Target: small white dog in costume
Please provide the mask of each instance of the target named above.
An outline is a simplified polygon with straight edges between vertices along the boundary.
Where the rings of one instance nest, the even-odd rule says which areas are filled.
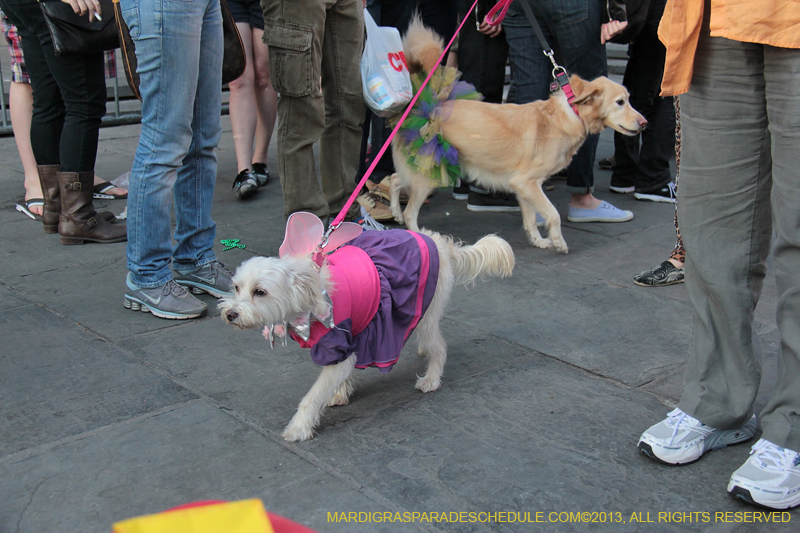
[[[417,390],[428,393],[439,388],[446,358],[446,344],[438,326],[455,284],[467,284],[482,276],[510,276],[514,266],[513,251],[507,242],[494,235],[486,236],[473,245],[464,246],[436,233],[425,231],[418,233],[404,230],[364,231],[358,225],[345,223],[329,236],[323,248],[323,224],[310,213],[294,213],[287,222],[286,236],[278,258],[255,257],[242,263],[233,278],[235,293],[219,303],[223,321],[242,329],[262,327],[271,345],[277,337],[285,343],[288,335],[311,351],[312,359],[323,368],[319,378],[301,402],[298,410],[282,434],[287,441],[307,440],[312,437],[325,406],[346,405],[353,390],[351,375],[353,369],[374,366],[383,372],[390,372],[411,332],[418,331],[418,352],[428,358],[427,371],[416,383]]]

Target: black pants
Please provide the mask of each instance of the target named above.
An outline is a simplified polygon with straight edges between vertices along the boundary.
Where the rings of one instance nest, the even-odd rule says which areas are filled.
[[[505,75],[505,67],[508,57],[509,48],[503,31],[495,37],[490,37],[479,32],[475,23],[476,19],[482,21],[489,9],[494,5],[493,1],[478,2],[476,9],[465,23],[458,38],[458,66],[462,73],[461,80],[472,84],[484,97],[484,102],[493,103],[502,103]],[[467,10],[473,3],[463,1],[461,17],[465,15]]]
[[[0,0],[0,7],[12,23],[16,25],[20,36],[25,62],[30,76],[33,93],[33,113],[30,133],[34,156],[38,165],[60,164],[63,172],[94,171],[100,123],[105,113],[106,92],[102,51],[88,55],[74,56],[56,56],[51,37],[39,5],[36,1]]]
[[[630,46],[630,56],[624,76],[623,83],[629,91],[631,105],[647,119],[649,124],[642,134],[630,137],[615,132],[614,137],[616,165],[611,180],[612,186],[624,187],[635,186],[636,192],[647,193],[660,189],[672,180],[669,167],[669,160],[674,154],[675,114],[672,97],[659,97],[660,85],[663,77],[666,49],[657,36],[657,27],[663,10],[654,5],[650,14],[654,24],[649,23]]]

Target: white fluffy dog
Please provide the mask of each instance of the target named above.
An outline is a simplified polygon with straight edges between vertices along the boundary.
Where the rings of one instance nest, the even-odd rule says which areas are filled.
[[[324,316],[330,311],[327,295],[338,289],[331,283],[327,261],[320,267],[309,257],[258,257],[247,260],[239,266],[234,276],[235,292],[233,296],[221,300],[219,304],[223,321],[241,329],[258,328],[275,324],[290,323],[302,316]],[[439,388],[446,359],[446,344],[439,325],[454,285],[466,285],[483,276],[510,276],[514,266],[514,255],[510,246],[505,240],[493,235],[487,236],[470,246],[454,242],[451,238],[423,230],[421,233],[430,237],[438,250],[439,266],[436,288],[427,310],[417,324],[418,354],[428,357],[426,375],[417,378],[416,389],[428,393]],[[326,406],[346,405],[353,390],[351,374],[356,365],[357,355],[354,351],[342,361],[323,367],[318,379],[300,403],[298,410],[284,431],[282,436],[288,441],[310,440]]]

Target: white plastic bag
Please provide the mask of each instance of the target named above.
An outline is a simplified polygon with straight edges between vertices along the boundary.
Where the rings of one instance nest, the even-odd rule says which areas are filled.
[[[381,117],[389,117],[402,112],[413,97],[413,90],[408,69],[406,64],[399,32],[395,27],[379,27],[365,8],[364,15],[367,34],[366,44],[360,64],[365,103],[374,113]]]

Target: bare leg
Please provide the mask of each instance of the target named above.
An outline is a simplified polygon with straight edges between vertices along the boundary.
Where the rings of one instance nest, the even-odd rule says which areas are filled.
[[[313,435],[314,429],[318,423],[325,406],[330,404],[335,395],[342,385],[350,377],[355,365],[356,357],[353,353],[344,361],[338,364],[323,367],[318,379],[300,403],[298,410],[281,435],[288,441],[300,441],[310,439]]]
[[[252,28],[246,23],[235,23],[243,41],[246,57],[246,68],[243,74],[237,79],[229,83],[230,95],[229,109],[235,150],[237,162],[237,172],[246,169],[250,170],[254,152],[254,140],[257,124],[256,101],[254,79],[253,56],[253,41]]]
[[[9,104],[12,126],[21,161],[23,165],[24,175],[25,200],[43,197],[41,186],[37,170],[37,164],[32,149],[30,137],[30,131],[32,115],[33,100],[31,84],[12,81],[9,90]],[[37,215],[42,215],[43,206],[32,206],[30,210]]]
[[[584,209],[595,209],[600,206],[601,201],[594,197],[592,193],[580,194],[574,193],[571,195],[570,206],[579,208]]]
[[[257,125],[255,131],[255,142],[252,163],[267,163],[268,149],[275,126],[277,109],[277,94],[270,81],[269,54],[268,46],[262,42],[263,30],[252,28],[252,51],[254,74],[254,93],[257,115]]]

